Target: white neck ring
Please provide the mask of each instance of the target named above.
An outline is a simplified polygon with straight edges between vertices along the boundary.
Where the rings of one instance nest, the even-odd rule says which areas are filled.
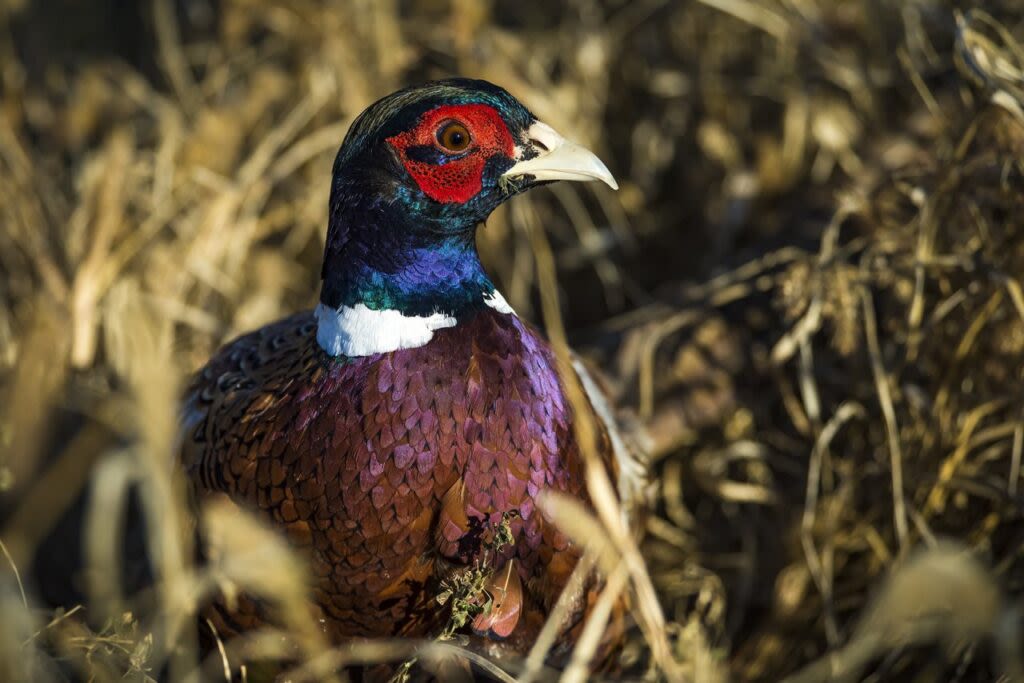
[[[331,356],[362,357],[404,349],[417,348],[427,344],[433,337],[434,331],[455,326],[458,322],[454,316],[437,312],[424,316],[406,315],[396,310],[379,310],[371,309],[361,302],[351,306],[344,305],[334,310],[320,302],[314,312],[317,321],[317,340],[322,349]],[[498,291],[484,295],[484,303],[499,313],[515,315],[513,310]]]

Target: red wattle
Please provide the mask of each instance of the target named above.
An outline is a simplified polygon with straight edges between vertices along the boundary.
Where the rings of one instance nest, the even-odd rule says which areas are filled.
[[[404,166],[425,194],[436,201],[443,203],[464,203],[478,194],[482,187],[482,174],[488,158],[498,153],[511,157],[514,152],[514,142],[500,114],[492,106],[480,104],[463,105],[443,105],[425,113],[414,128],[387,139],[400,155]],[[437,164],[409,159],[406,152],[409,148],[426,145],[437,146],[436,135],[439,125],[450,120],[460,121],[469,130],[472,141],[470,149],[460,157],[443,164]]]

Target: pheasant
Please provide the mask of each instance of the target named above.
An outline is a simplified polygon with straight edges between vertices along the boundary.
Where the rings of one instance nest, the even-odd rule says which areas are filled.
[[[223,495],[269,519],[308,559],[315,581],[313,596],[330,638],[429,635],[443,620],[436,598],[442,584],[471,564],[492,529],[504,522],[513,542],[497,551],[492,582],[493,607],[470,624],[478,636],[528,643],[566,583],[582,551],[536,508],[538,493],[549,488],[587,501],[582,457],[572,429],[575,416],[558,375],[552,350],[538,331],[517,316],[486,275],[475,248],[475,232],[493,210],[514,194],[554,180],[602,181],[617,190],[613,177],[596,155],[562,137],[501,88],[482,80],[453,79],[400,90],[374,103],[353,122],[334,162],[319,305],[228,342],[194,378],[185,401],[182,459],[188,480],[198,496]],[[641,478],[643,470],[612,430],[602,426],[598,448],[620,483]],[[229,633],[250,629],[266,618],[256,600],[212,608],[218,628]],[[594,402],[596,424],[607,424],[607,407]],[[581,376],[584,386],[593,389],[593,379]]]

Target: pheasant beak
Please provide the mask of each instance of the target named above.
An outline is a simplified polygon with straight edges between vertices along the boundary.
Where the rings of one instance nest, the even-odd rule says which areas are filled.
[[[501,176],[507,178],[528,175],[539,181],[567,180],[574,181],[591,181],[600,180],[617,191],[618,185],[611,173],[600,159],[590,151],[582,146],[567,140],[548,125],[536,120],[527,131],[528,143],[538,154],[531,158],[519,161]]]

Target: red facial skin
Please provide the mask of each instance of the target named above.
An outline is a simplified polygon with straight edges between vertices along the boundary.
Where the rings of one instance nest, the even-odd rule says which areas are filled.
[[[482,187],[482,176],[487,160],[496,154],[512,157],[514,153],[514,141],[500,114],[492,106],[480,104],[445,105],[425,113],[415,128],[387,139],[388,143],[398,152],[404,166],[425,194],[439,203],[464,203],[478,194]],[[460,123],[470,132],[471,142],[467,149],[460,152],[446,151],[437,141],[438,130],[451,120]],[[435,164],[409,159],[406,151],[417,146],[434,146],[453,158],[442,164]]]

